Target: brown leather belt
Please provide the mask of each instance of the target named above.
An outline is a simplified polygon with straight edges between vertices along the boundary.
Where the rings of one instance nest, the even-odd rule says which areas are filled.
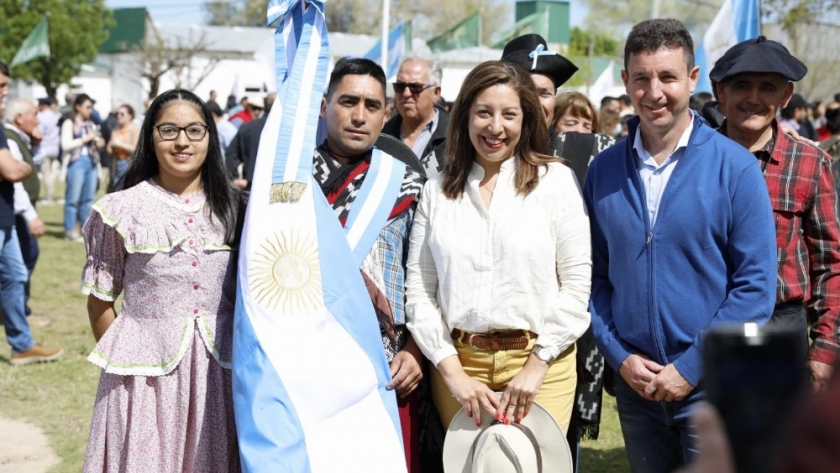
[[[454,329],[451,334],[453,339],[460,341],[478,351],[496,351],[505,350],[522,349],[526,348],[530,340],[537,336],[531,332],[524,330],[516,330],[504,332],[496,332],[481,334],[466,332],[459,329]]]

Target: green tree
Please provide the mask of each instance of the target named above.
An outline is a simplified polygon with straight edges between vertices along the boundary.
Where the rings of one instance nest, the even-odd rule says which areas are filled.
[[[458,2],[445,1],[439,2],[408,0],[392,0],[392,16],[395,11],[398,18],[411,19],[415,37],[430,39],[456,24],[477,11],[481,11],[482,43],[486,45],[491,44],[493,36],[503,31],[513,23],[513,16],[509,3],[502,0],[462,0]],[[377,5],[382,2],[376,1]]]
[[[577,27],[573,27],[570,33],[569,55],[581,57],[588,56],[591,40],[592,52],[593,56],[619,56],[619,42],[615,39],[608,35],[603,33],[597,33],[583,30]]]
[[[268,0],[216,0],[208,1],[205,5],[208,25],[223,26],[265,26],[267,4]]]
[[[202,33],[196,38],[185,39],[177,38],[168,42],[163,39],[156,27],[150,25],[147,29],[143,44],[136,52],[134,68],[142,78],[146,79],[148,83],[148,100],[153,100],[159,95],[162,80],[165,75],[171,74],[175,88],[195,89],[203,80],[207,78],[221,59],[213,56],[207,57],[202,68],[198,69],[193,62],[196,56],[200,56],[207,51],[209,40],[206,33]]]
[[[579,69],[565,85],[570,86],[579,86],[591,84],[596,78],[593,73],[592,62],[590,58],[590,46],[593,57],[620,57],[623,53],[619,48],[619,41],[606,33],[599,33],[592,30],[584,30],[574,26],[570,33],[570,42],[567,56]]]
[[[763,0],[761,5],[762,21],[766,23],[779,24],[786,32],[794,33],[799,25],[822,24],[833,21],[836,27],[837,14],[840,10],[840,0]]]
[[[840,0],[762,0],[762,33],[769,38],[782,42],[792,54],[804,62],[808,68],[808,72],[804,79],[795,84],[795,90],[810,100],[830,98],[837,90],[837,78],[840,74],[840,58],[836,53],[840,45]]]
[[[390,13],[392,27],[400,20],[412,20],[413,35],[422,38],[430,38],[435,36],[478,10],[482,10],[482,28],[484,44],[489,44],[492,35],[503,30],[505,25],[512,21],[509,5],[505,0],[464,0],[457,2],[437,2],[410,0],[391,0]],[[382,0],[329,0],[326,4],[326,18],[329,31],[336,32],[379,35],[381,31]],[[209,25],[264,26],[267,0],[216,0],[206,4]]]
[[[55,99],[57,88],[62,84],[66,84],[79,73],[82,65],[93,61],[96,57],[98,49],[107,39],[108,35],[106,29],[113,24],[112,14],[104,5],[104,0],[3,0],[0,4],[0,60],[9,63],[27,36],[39,21],[46,15],[49,22],[49,32],[50,56],[15,66],[11,72],[14,78],[37,82],[43,86],[51,98]]]
[[[589,9],[588,24],[597,26],[604,31],[614,31],[619,36],[625,36],[635,24],[652,17],[654,1],[650,0],[627,0],[620,2],[612,0],[583,0]],[[659,0],[659,18],[674,18],[683,22],[692,33],[702,35],[722,5],[723,0]]]

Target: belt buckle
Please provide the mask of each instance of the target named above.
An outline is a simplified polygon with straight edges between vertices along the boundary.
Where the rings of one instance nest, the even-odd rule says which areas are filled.
[[[481,334],[470,333],[470,334],[467,340],[467,343],[473,350],[483,352],[495,352],[500,350],[499,339],[499,333],[494,333],[489,336],[479,335]],[[475,336],[479,336],[490,340],[490,349],[485,349],[477,347],[473,342],[473,337],[477,337]]]
[[[486,351],[482,349],[477,347],[473,344],[473,338],[478,334],[472,333],[470,333],[468,339],[467,338],[467,343],[473,350],[478,351]]]

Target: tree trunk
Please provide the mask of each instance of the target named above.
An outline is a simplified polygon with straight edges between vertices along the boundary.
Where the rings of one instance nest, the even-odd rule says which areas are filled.
[[[159,94],[160,81],[160,77],[156,77],[149,80],[149,100],[154,100]]]
[[[43,73],[41,81],[41,84],[46,90],[48,97],[53,100],[53,102],[57,103],[57,85],[55,85],[51,79],[51,65],[50,58],[47,58],[44,62]]]

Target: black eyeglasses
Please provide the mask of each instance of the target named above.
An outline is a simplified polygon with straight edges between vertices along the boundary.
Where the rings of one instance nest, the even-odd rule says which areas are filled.
[[[426,83],[414,83],[396,82],[392,84],[393,89],[396,94],[403,94],[407,86],[414,96],[415,95],[419,94],[426,89],[434,86],[436,84]]]
[[[195,124],[184,127],[179,127],[168,124],[163,124],[155,127],[157,130],[161,139],[167,141],[176,140],[183,130],[190,141],[201,141],[206,135],[209,128],[208,126]]]

